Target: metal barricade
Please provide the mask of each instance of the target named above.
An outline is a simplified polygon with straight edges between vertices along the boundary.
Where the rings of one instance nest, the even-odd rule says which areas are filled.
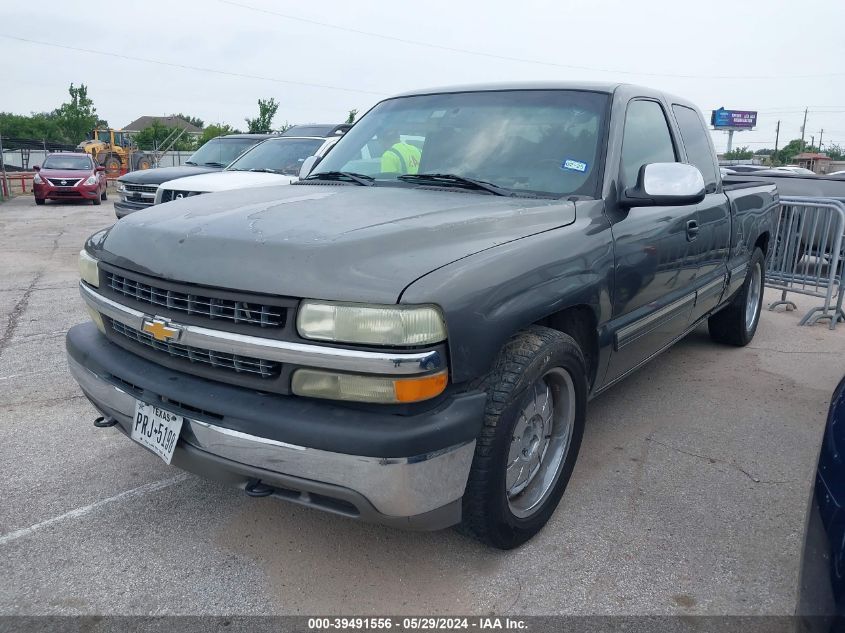
[[[766,286],[782,290],[781,300],[771,303],[769,310],[784,304],[789,310],[798,307],[786,298],[788,291],[824,299],[824,305],[811,309],[801,320],[799,325],[811,325],[823,319],[830,319],[830,329],[834,329],[838,321],[845,321],[845,313],[842,308],[843,293],[841,289],[845,272],[845,240],[845,204],[841,199],[782,196],[771,256],[767,265]]]

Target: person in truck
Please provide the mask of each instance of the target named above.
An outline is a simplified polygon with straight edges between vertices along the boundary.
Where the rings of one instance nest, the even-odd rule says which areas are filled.
[[[385,173],[414,174],[418,173],[419,166],[421,158],[421,151],[416,147],[402,140],[399,131],[395,129],[390,129],[384,134],[385,147],[387,148],[382,155],[381,160],[381,171]]]

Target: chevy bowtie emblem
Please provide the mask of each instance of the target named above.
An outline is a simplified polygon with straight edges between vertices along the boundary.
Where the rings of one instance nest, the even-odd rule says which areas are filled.
[[[166,321],[162,319],[145,319],[142,326],[142,330],[146,333],[150,334],[153,338],[159,341],[163,341],[174,342],[178,340],[182,330],[179,327],[171,325]]]
[[[62,185],[66,185],[67,183],[67,181],[66,180],[62,180],[61,183]]]

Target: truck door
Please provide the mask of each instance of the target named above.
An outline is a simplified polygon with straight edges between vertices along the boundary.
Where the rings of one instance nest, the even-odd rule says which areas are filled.
[[[724,288],[731,236],[731,216],[729,202],[722,190],[710,137],[698,112],[689,107],[673,103],[672,109],[685,150],[687,162],[697,167],[704,177],[706,197],[697,207],[698,234],[691,244],[697,264],[697,269],[693,282],[696,292],[696,299],[690,318],[693,323],[718,305]]]
[[[610,381],[624,374],[677,338],[686,328],[695,297],[691,284],[698,267],[691,239],[697,219],[697,205],[684,206],[634,207],[627,209],[609,207],[608,217],[611,223],[616,257],[614,279],[613,318],[609,324],[614,345],[605,380]],[[635,185],[641,166],[651,163],[679,161],[679,156],[663,105],[655,100],[639,98],[630,101],[626,109],[619,175],[619,192]]]

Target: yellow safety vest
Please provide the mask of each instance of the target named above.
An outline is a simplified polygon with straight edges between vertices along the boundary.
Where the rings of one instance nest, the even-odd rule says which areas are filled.
[[[421,157],[421,151],[413,145],[400,141],[384,152],[381,158],[381,172],[386,173],[413,174],[418,173],[419,165]]]

